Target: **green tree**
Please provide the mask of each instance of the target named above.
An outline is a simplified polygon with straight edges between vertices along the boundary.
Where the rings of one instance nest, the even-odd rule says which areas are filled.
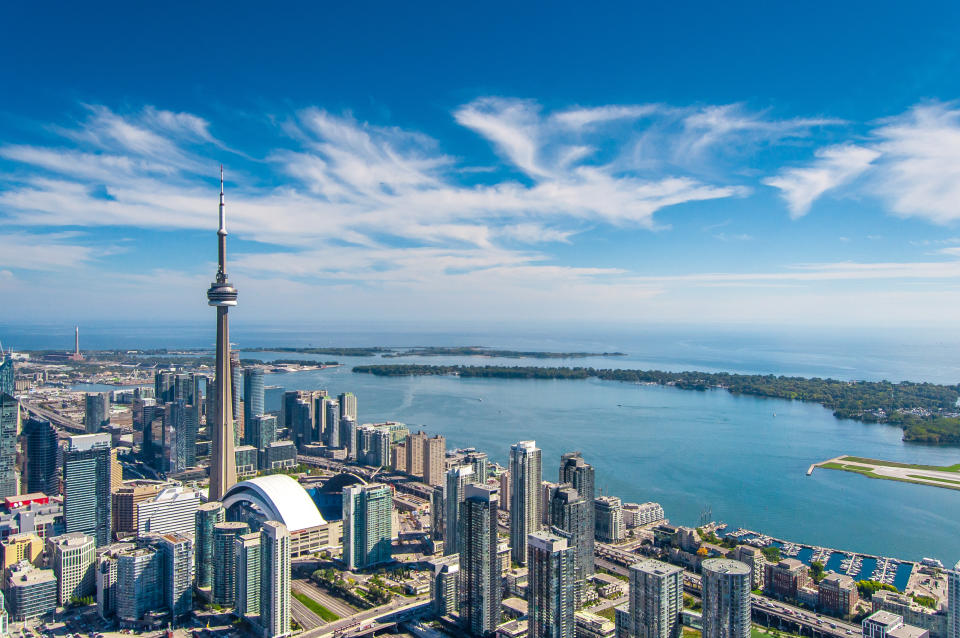
[[[818,583],[824,579],[825,575],[825,568],[823,563],[818,561],[813,561],[810,566],[810,574],[814,581]]]

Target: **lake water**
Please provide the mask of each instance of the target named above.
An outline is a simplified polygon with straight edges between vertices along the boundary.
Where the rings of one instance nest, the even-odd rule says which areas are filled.
[[[930,555],[952,565],[960,556],[960,491],[869,479],[852,473],[818,470],[806,477],[808,465],[842,454],[938,465],[960,461],[959,449],[906,444],[898,427],[835,419],[830,411],[818,405],[733,395],[721,390],[700,392],[595,380],[512,380],[452,377],[378,377],[350,372],[352,365],[370,358],[338,358],[348,365],[322,370],[267,375],[266,383],[292,389],[328,389],[332,395],[349,390],[357,394],[361,422],[396,420],[446,436],[449,448],[473,446],[487,452],[493,460],[506,465],[510,444],[522,439],[536,439],[544,454],[544,479],[555,480],[560,453],[578,449],[595,468],[597,489],[633,502],[660,501],[673,523],[696,525],[703,510],[712,510],[712,519],[794,541],[860,552],[917,560]],[[267,353],[249,353],[265,360]]]
[[[448,447],[476,446],[504,465],[511,442],[534,438],[544,452],[544,479],[555,480],[559,455],[577,449],[596,467],[598,488],[629,501],[659,501],[673,523],[696,525],[703,510],[712,510],[712,518],[797,542],[916,560],[929,555],[952,565],[960,556],[960,491],[869,479],[850,473],[820,470],[805,476],[809,464],[842,454],[938,465],[960,462],[960,449],[904,444],[898,427],[838,420],[818,405],[731,395],[723,391],[700,392],[590,380],[550,381],[426,377],[388,378],[352,373],[350,367],[363,363],[447,363],[719,370],[857,379],[923,380],[942,383],[960,382],[960,336],[927,332],[827,334],[788,330],[714,330],[683,328],[493,330],[480,328],[448,332],[393,327],[277,328],[233,323],[231,336],[239,345],[360,346],[478,345],[523,350],[626,352],[626,357],[558,360],[427,357],[388,359],[320,356],[346,364],[337,369],[268,375],[266,383],[292,389],[327,389],[333,394],[351,390],[358,395],[361,422],[396,420],[447,436]],[[105,325],[81,328],[81,348],[211,347],[214,322],[184,326]],[[72,326],[0,326],[0,341],[16,348],[72,348]],[[277,393],[269,393],[268,409],[277,409]],[[269,353],[243,353],[245,357],[269,359]]]

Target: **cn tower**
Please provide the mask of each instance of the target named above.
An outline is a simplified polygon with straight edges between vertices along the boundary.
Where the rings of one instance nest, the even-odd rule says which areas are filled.
[[[208,427],[212,444],[209,481],[209,501],[220,501],[236,481],[233,420],[231,393],[232,389],[228,313],[229,307],[237,305],[238,292],[228,281],[225,268],[226,254],[225,208],[223,186],[223,169],[221,164],[220,171],[220,193],[218,238],[219,258],[216,280],[207,291],[208,304],[217,308],[216,376],[215,383],[217,398],[213,425]]]

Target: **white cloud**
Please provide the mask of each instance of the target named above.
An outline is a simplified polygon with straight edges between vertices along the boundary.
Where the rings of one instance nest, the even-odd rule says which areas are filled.
[[[583,129],[596,125],[621,120],[634,120],[653,115],[664,109],[659,105],[651,104],[647,105],[628,105],[622,106],[612,105],[588,108],[578,108],[558,112],[552,115],[552,120],[566,127],[574,129]]]
[[[872,162],[880,156],[878,150],[847,144],[823,148],[816,152],[817,159],[808,167],[786,169],[777,176],[764,179],[763,183],[781,190],[781,195],[787,203],[792,218],[796,219],[807,214],[813,202],[826,192],[851,182],[869,168]]]
[[[960,219],[960,109],[941,103],[931,103],[914,107],[904,115],[886,120],[873,132],[877,139],[876,148],[884,154],[873,189],[887,201],[894,213],[904,216],[915,216],[943,224]]]
[[[5,232],[0,235],[0,269],[8,272],[12,269],[39,271],[61,271],[85,266],[99,257],[115,252],[116,248],[106,249],[99,249],[73,242],[80,236],[76,233],[60,232],[62,233],[34,234],[19,232]]]

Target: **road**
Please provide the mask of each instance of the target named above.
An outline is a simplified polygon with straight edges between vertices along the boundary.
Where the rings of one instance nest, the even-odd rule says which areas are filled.
[[[21,400],[21,406],[27,411],[49,421],[56,426],[75,433],[85,433],[84,426],[64,417],[57,413]]]
[[[307,631],[314,629],[324,624],[323,620],[308,608],[295,597],[291,596],[290,600],[291,604],[291,614],[304,630]],[[295,587],[291,588],[296,591]]]
[[[342,619],[302,633],[299,638],[319,638],[327,636],[341,635],[349,630],[359,628],[364,625],[379,618],[406,610],[412,610],[425,604],[430,604],[430,596],[425,594],[412,599],[408,598],[397,597],[388,604],[358,613],[351,617]]]
[[[342,618],[346,618],[355,614],[359,611],[344,601],[331,595],[304,579],[293,580],[291,584],[295,590],[308,596]]]

